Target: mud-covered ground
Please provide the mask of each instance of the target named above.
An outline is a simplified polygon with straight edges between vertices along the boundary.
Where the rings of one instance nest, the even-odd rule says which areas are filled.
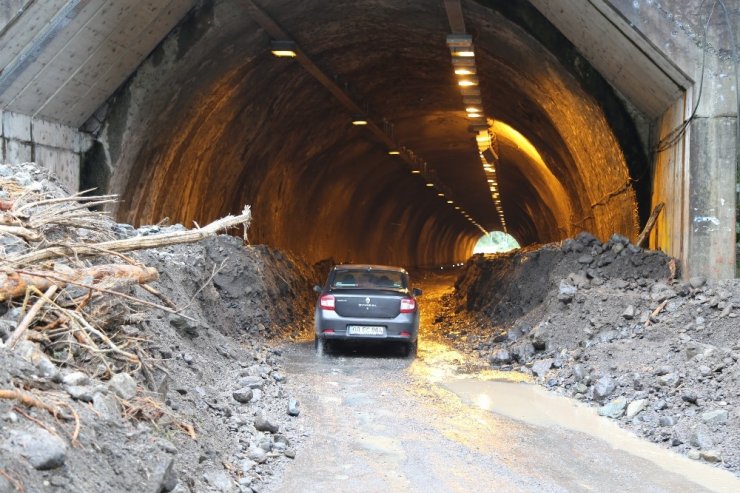
[[[495,368],[532,374],[543,386],[599,407],[599,413],[644,437],[696,460],[705,461],[740,474],[740,324],[737,317],[740,306],[740,283],[736,281],[707,282],[703,277],[682,281],[675,262],[661,253],[639,249],[617,235],[604,245],[589,234],[581,234],[577,239],[526,251],[494,256],[475,256],[467,263],[457,281],[455,294],[446,299],[446,311],[436,319],[434,330],[458,347],[487,359]]]
[[[314,269],[285,254],[262,246],[245,246],[240,238],[223,235],[194,244],[174,246],[130,254],[133,259],[158,270],[161,278],[150,284],[178,308],[180,315],[110,297],[110,308],[121,312],[104,330],[111,334],[122,331],[132,347],[138,346],[144,365],[131,369],[110,360],[113,376],[77,348],[24,341],[15,351],[0,347],[0,390],[22,390],[65,412],[58,416],[15,399],[0,398],[0,492],[252,492],[294,456],[302,437],[296,427],[295,415],[301,407],[286,390],[282,353],[270,347],[269,338],[289,339],[302,328],[313,303],[310,288],[315,276]],[[44,172],[31,165],[0,168],[0,174],[23,187],[56,197],[64,192]],[[104,236],[117,239],[181,230],[182,226],[135,228],[111,222]],[[24,309],[19,303],[5,303],[0,310],[0,335],[4,341],[17,325]],[[135,286],[120,291],[160,305],[162,300]],[[6,253],[26,248],[17,238],[2,237]],[[74,441],[75,427],[74,414],[79,416],[79,438]],[[90,232],[74,231],[76,237]]]

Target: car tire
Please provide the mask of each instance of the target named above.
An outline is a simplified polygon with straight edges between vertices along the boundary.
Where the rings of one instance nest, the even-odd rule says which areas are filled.
[[[325,339],[317,335],[315,335],[315,348],[317,355],[321,356],[326,353],[327,353],[327,343]]]
[[[418,338],[416,341],[410,342],[406,344],[405,352],[405,356],[410,359],[412,359],[416,358],[418,349]]]

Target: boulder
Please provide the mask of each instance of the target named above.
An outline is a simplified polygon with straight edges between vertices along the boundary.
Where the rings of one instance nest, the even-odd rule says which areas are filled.
[[[620,397],[613,400],[598,409],[598,414],[602,416],[610,417],[615,419],[621,417],[627,405],[627,401],[625,397]]]

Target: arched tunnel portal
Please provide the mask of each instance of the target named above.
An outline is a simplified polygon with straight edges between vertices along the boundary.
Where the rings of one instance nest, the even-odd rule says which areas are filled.
[[[264,12],[285,30],[311,59],[366,108],[370,119],[391,122],[398,142],[423,158],[460,207],[481,227],[475,226],[396,156],[364,127],[351,125],[352,114],[297,61],[270,55],[270,37],[250,15],[249,1],[223,0],[196,7],[149,57],[109,103],[99,142],[87,156],[83,187],[97,186],[122,195],[117,218],[137,224],[155,223],[167,217],[173,222],[202,224],[251,204],[253,217],[249,240],[293,251],[314,262],[328,257],[340,261],[393,263],[412,266],[452,263],[466,259],[484,230],[502,230],[452,69],[446,39],[450,29],[443,2],[362,0],[325,2],[320,0],[260,2]],[[556,241],[586,229],[603,238],[617,232],[634,238],[650,201],[649,179],[642,179],[648,162],[630,117],[616,93],[552,25],[526,2],[463,0],[462,5],[467,30],[473,36],[482,101],[499,146],[498,185],[508,231],[521,244]]]

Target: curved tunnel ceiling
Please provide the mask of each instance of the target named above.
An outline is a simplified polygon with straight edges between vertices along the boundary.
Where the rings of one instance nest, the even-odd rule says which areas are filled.
[[[254,216],[249,239],[300,253],[310,260],[366,261],[418,265],[453,263],[467,258],[481,233],[398,160],[364,128],[350,125],[351,114],[296,62],[269,56],[269,38],[251,18],[244,1],[223,0],[193,10],[110,102],[100,145],[89,155],[87,180],[123,196],[118,218],[136,223],[155,223],[168,216],[172,221],[201,224],[251,204]],[[613,108],[617,98],[609,89],[596,93],[581,79],[599,76],[585,65],[575,75],[559,61],[556,50],[570,47],[543,46],[522,27],[499,12],[512,9],[503,2],[463,2],[466,24],[473,36],[486,116],[510,126],[515,133],[497,133],[500,147],[499,187],[510,233],[522,244],[554,241],[587,229],[604,238],[615,232],[635,237],[638,228],[636,195],[630,184],[630,173],[644,163],[627,163],[623,149],[639,146],[633,131],[604,114],[604,100]],[[449,28],[442,2],[322,1],[263,0],[260,5],[326,71],[336,75],[375,118],[385,117],[394,124],[398,141],[423,157],[459,203],[488,231],[500,228],[452,70],[445,38]],[[536,148],[539,160],[521,144],[527,141]],[[516,2],[527,15],[535,15],[526,2]]]

